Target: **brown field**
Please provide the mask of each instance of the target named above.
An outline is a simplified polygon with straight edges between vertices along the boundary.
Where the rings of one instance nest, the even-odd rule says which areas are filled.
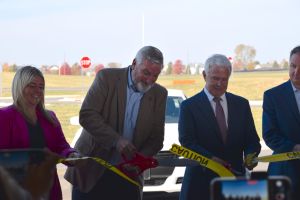
[[[288,80],[288,71],[280,71],[278,72],[245,72],[233,73],[230,79],[228,91],[239,95],[251,100],[262,100],[263,92],[268,89],[285,81]],[[94,78],[95,77],[77,76],[69,76],[45,75],[46,83],[46,95],[75,95],[79,98],[83,98],[85,95],[88,88],[91,84]],[[187,97],[190,97],[202,90],[205,83],[201,75],[173,75],[169,76],[159,76],[158,83],[168,88],[179,89],[183,90]],[[70,117],[77,116],[80,108],[80,104],[55,103],[48,105],[47,103],[47,108],[54,111],[57,115],[62,125],[66,138],[70,143],[79,126],[73,125],[70,124]],[[10,92],[11,83],[13,78],[14,73],[2,73],[2,91],[2,95],[7,97],[11,95]],[[258,134],[261,135],[261,121],[262,111],[261,107],[252,107],[252,111]]]

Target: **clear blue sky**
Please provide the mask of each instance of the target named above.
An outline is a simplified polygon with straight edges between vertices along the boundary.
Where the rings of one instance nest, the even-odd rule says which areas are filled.
[[[275,59],[280,61],[284,58],[288,58],[289,51],[295,46],[300,44],[300,31],[299,16],[300,0],[294,0],[162,0],[84,0],[0,0],[0,64],[6,62],[21,65],[61,64],[65,60],[71,64],[79,61],[82,56],[89,56],[93,63],[121,62],[124,67],[130,64],[136,52],[143,44],[156,46],[162,50],[165,56],[165,62],[174,61],[180,58],[184,63],[191,62],[204,62],[207,57],[214,53],[221,53],[230,56],[234,56],[234,48],[241,43],[255,47],[257,52],[256,59],[263,63]],[[143,14],[144,16],[144,30],[143,27]]]

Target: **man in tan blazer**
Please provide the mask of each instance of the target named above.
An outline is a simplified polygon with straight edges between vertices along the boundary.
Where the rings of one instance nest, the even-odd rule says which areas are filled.
[[[117,164],[122,162],[122,154],[130,158],[137,152],[147,156],[152,156],[159,152],[163,145],[164,133],[165,110],[167,94],[167,90],[159,84],[155,83],[163,67],[163,56],[160,50],[151,46],[146,46],[139,50],[131,65],[127,68],[109,69],[102,69],[97,75],[85,98],[80,111],[79,120],[83,129],[82,133],[75,146],[75,147],[82,155],[87,156],[98,157],[113,164]],[[107,199],[111,200],[118,199],[141,199],[142,193],[141,189],[92,160],[87,161],[76,166],[68,168],[65,175],[65,179],[73,185],[72,200],[87,199]],[[137,170],[134,166],[127,166],[128,171]],[[135,180],[142,184],[142,176],[138,176]]]

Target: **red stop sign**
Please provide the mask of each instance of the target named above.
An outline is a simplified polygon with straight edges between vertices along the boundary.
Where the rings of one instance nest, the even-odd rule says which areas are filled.
[[[89,57],[82,57],[80,61],[80,63],[83,68],[87,68],[90,67],[91,63],[91,61]]]

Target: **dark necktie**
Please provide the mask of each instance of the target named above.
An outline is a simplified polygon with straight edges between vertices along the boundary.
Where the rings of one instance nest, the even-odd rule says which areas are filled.
[[[214,99],[213,99],[216,103],[216,111],[215,109],[216,114],[216,118],[218,123],[222,138],[223,142],[226,143],[227,129],[226,121],[224,111],[220,102],[221,100],[221,98],[219,97],[214,97]]]

